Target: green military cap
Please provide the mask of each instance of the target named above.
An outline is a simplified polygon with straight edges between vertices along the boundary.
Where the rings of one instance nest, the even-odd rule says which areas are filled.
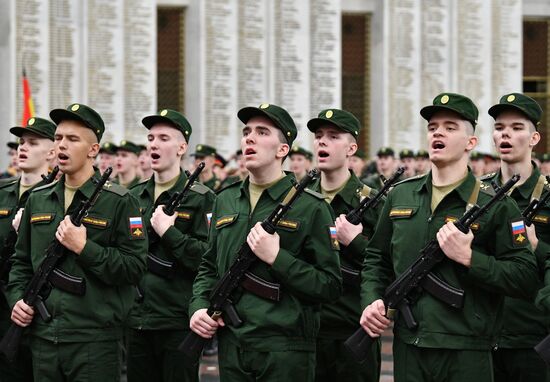
[[[543,111],[540,105],[532,98],[520,93],[511,93],[502,96],[498,104],[492,106],[488,111],[488,112],[495,120],[502,111],[512,109],[518,110],[527,116],[527,117],[537,128],[540,123]]]
[[[215,160],[214,165],[217,165],[223,168],[226,166],[227,162],[227,160],[222,156],[218,153],[216,151],[215,156]]]
[[[11,127],[10,132],[14,135],[20,137],[25,133],[32,133],[41,137],[47,138],[53,141],[54,139],[54,134],[56,129],[56,125],[50,121],[46,119],[35,117],[33,117],[28,119],[26,127]]]
[[[141,152],[142,151],[147,150],[147,146],[142,144],[139,144],[138,146]]]
[[[414,152],[411,150],[408,149],[404,149],[400,151],[399,155],[400,159],[410,158],[414,158],[415,156]]]
[[[477,151],[475,151],[470,154],[470,160],[474,161],[475,160],[483,160],[485,156],[485,155]]]
[[[8,142],[7,145],[8,148],[15,150],[17,150],[18,147],[18,143],[16,142]]]
[[[187,142],[188,142],[192,132],[192,128],[190,124],[186,118],[179,112],[174,110],[168,109],[163,109],[155,115],[146,116],[142,120],[143,125],[150,130],[156,123],[167,123],[172,126],[181,131]]]
[[[338,109],[325,109],[320,112],[317,118],[314,118],[308,121],[307,125],[310,131],[314,132],[321,126],[329,124],[333,125],[342,130],[351,134],[352,134],[356,139],[361,129],[361,125],[358,119],[351,113],[347,111]]]
[[[138,145],[126,140],[122,140],[119,146],[116,147],[116,151],[120,151],[121,150],[131,152],[136,154],[140,153],[142,149],[140,145]]]
[[[110,142],[106,142],[102,144],[101,145],[99,151],[100,153],[115,154],[117,149],[117,146]]]
[[[290,151],[289,156],[291,156],[294,154],[299,154],[305,156],[307,159],[312,160],[313,156],[313,153],[309,151],[302,147],[298,146],[293,146],[291,150]]]
[[[421,149],[422,150],[418,150],[415,156],[417,158],[424,158],[429,159],[429,155],[428,151]]]
[[[196,157],[199,158],[209,156],[216,156],[216,149],[213,147],[208,145],[202,144],[198,144],[195,149],[195,153],[191,154],[191,155]]]
[[[466,96],[454,93],[442,93],[434,98],[433,105],[426,106],[421,109],[420,113],[428,122],[436,112],[443,110],[448,110],[453,111],[460,115],[464,119],[471,122],[474,127],[477,125],[478,110],[473,101]]]
[[[286,110],[279,106],[267,103],[263,103],[258,107],[244,107],[238,111],[238,118],[246,125],[250,119],[257,116],[262,116],[271,120],[278,129],[282,131],[289,145],[291,146],[297,135],[297,128],[291,116]]]
[[[50,118],[57,124],[64,120],[76,120],[82,122],[85,126],[93,131],[99,143],[105,130],[105,126],[102,118],[98,113],[87,105],[75,103],[68,106],[67,109],[55,109],[50,112]]]
[[[545,153],[543,154],[542,154],[540,159],[542,163],[543,162],[550,162],[550,153]]]
[[[395,153],[394,154],[394,150],[390,147],[382,147],[377,151],[377,155],[378,157],[383,156],[391,156],[393,157]]]
[[[366,159],[366,154],[362,149],[358,148],[353,155],[354,156],[358,157],[362,159]]]

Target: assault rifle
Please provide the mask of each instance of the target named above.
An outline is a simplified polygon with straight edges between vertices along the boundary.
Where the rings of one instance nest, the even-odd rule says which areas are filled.
[[[412,295],[418,293],[419,288],[425,290],[435,297],[455,308],[463,308],[464,291],[449,285],[431,273],[435,266],[446,258],[438,243],[437,239],[433,239],[421,250],[418,259],[410,266],[393,282],[387,288],[382,299],[387,310],[387,317],[393,319],[397,309],[403,318],[408,328],[413,329],[418,325],[411,312]],[[512,178],[501,187],[497,188],[494,196],[483,206],[474,205],[454,224],[462,233],[467,233],[471,225],[491,208],[496,202],[500,201],[519,179],[520,175],[514,174]],[[356,332],[345,341],[344,345],[356,362],[363,363],[366,359],[370,348],[375,339],[370,337],[361,326]]]
[[[533,223],[533,219],[541,208],[543,208],[550,197],[550,192],[548,192],[539,199],[533,199],[530,203],[524,210],[521,215],[524,217],[525,222],[529,227]],[[550,183],[550,177],[546,175],[546,181]]]
[[[388,193],[390,189],[403,173],[405,169],[403,167],[399,167],[395,173],[388,179],[384,181],[383,187],[371,198],[368,196],[362,199],[359,205],[347,213],[346,218],[351,224],[357,225],[361,222],[363,214],[369,209],[376,207],[382,198],[384,196]],[[345,284],[357,288],[360,286],[360,270],[349,267],[345,265],[341,265],[341,272],[344,285]]]
[[[50,290],[50,277],[53,273],[56,267],[67,254],[67,249],[55,238],[47,248],[45,256],[27,286],[23,296],[23,302],[37,310],[41,317],[45,322],[49,322],[52,318],[44,303]],[[87,216],[89,211],[94,205],[112,171],[110,166],[103,174],[99,180],[92,179],[96,186],[90,198],[85,201],[82,201],[80,207],[70,215],[71,222],[76,226],[80,226],[83,219]],[[8,360],[12,361],[16,357],[23,332],[25,328],[17,325],[13,321],[6,333],[0,342],[0,352],[4,354]]]
[[[198,178],[206,163],[201,162],[192,174],[188,175],[187,181],[182,191],[174,193],[172,196],[163,208],[163,212],[168,215],[172,216],[178,207],[187,195],[194,183]],[[172,279],[175,274],[175,263],[173,262],[161,259],[149,252],[147,256],[147,265],[150,272],[166,279]],[[150,246],[158,242],[159,238],[155,231],[150,226],[149,236],[150,240],[149,241]],[[137,291],[138,293],[138,301],[143,299],[143,293],[138,287]]]
[[[238,288],[250,267],[257,261],[257,257],[250,248],[246,239],[239,249],[237,257],[231,266],[216,284],[214,287],[210,297],[210,305],[207,312],[210,317],[215,320],[223,314],[227,315],[228,320],[233,326],[237,327],[241,326],[243,322],[238,315],[232,303],[231,298],[232,293]],[[284,199],[266,219],[262,221],[261,225],[265,231],[271,234],[275,233],[277,224],[292,207],[293,204],[304,191],[309,184],[318,176],[318,169],[313,169],[307,173],[305,177],[288,193]],[[177,349],[182,351],[189,357],[193,359],[198,359],[204,346],[208,340],[200,336],[194,332],[190,332]]]
[[[11,263],[10,259],[12,255],[15,251],[15,246],[17,239],[17,231],[12,227],[11,227],[4,241],[4,243],[0,251],[0,280],[7,280],[7,276],[11,267]],[[42,178],[43,180],[42,185],[48,184],[54,181],[60,168],[56,165],[49,175],[42,174]]]

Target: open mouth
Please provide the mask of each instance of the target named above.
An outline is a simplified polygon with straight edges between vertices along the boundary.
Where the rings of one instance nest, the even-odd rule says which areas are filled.
[[[255,150],[251,148],[247,148],[245,151],[245,155],[251,155],[256,154],[256,151]]]
[[[64,161],[64,160],[68,160],[69,158],[66,154],[62,153],[59,153],[58,155],[58,159]]]
[[[25,154],[20,154],[18,158],[21,160],[22,159],[27,159],[27,155]]]
[[[151,153],[151,158],[152,160],[156,160],[160,159],[160,155],[157,153]]]
[[[318,152],[318,157],[321,158],[325,158],[329,157],[330,154],[327,151],[321,150],[319,151]]]
[[[432,144],[432,148],[435,149],[440,150],[438,149],[443,149],[445,148],[445,144],[443,142],[439,141],[434,141]]]
[[[502,149],[511,149],[512,147],[512,145],[508,142],[502,142],[499,147]]]

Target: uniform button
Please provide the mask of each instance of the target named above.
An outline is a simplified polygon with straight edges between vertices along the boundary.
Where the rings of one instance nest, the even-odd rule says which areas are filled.
[[[432,217],[429,217],[427,221],[430,222],[432,221]]]
[[[419,338],[416,338],[413,343],[414,345],[418,345],[419,342]]]

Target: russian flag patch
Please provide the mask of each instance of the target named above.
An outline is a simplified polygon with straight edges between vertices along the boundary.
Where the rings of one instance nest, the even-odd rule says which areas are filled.
[[[142,218],[140,217],[130,217],[129,220],[130,232],[132,237],[135,238],[140,238],[144,237],[143,228]]]
[[[527,239],[526,234],[526,229],[525,224],[523,220],[517,220],[519,221],[515,221],[511,222],[511,226],[513,239],[514,244],[521,245]]]
[[[212,213],[210,212],[211,213],[207,213],[206,215],[208,227],[210,227],[212,217]]]
[[[330,226],[329,229],[329,236],[331,244],[331,248],[334,250],[339,250],[340,248],[339,243],[336,237],[337,231],[335,226]]]

